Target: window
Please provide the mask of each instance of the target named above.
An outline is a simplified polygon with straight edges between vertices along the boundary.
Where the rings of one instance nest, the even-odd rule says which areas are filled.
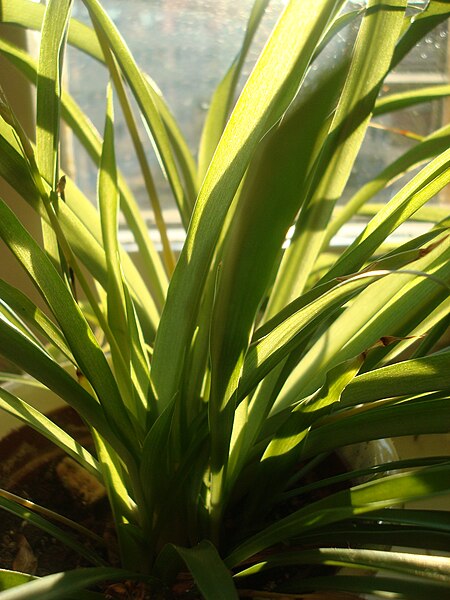
[[[122,33],[138,62],[158,84],[181,127],[194,155],[197,150],[202,126],[211,94],[230,64],[240,46],[253,0],[145,0],[103,0],[104,5]],[[366,181],[371,179],[386,165],[414,144],[413,134],[425,136],[448,120],[449,101],[438,100],[429,105],[420,104],[410,109],[377,118],[369,129],[344,197],[343,202]],[[386,83],[384,92],[397,92],[412,88],[448,82],[448,24],[443,24],[425,38],[400,65]],[[71,92],[98,128],[102,132],[105,103],[106,73],[102,67],[78,51],[70,48],[67,55],[70,77],[69,85]],[[121,120],[120,109],[116,107],[116,140],[118,161],[151,225],[152,219],[147,197],[125,126]],[[313,85],[321,70],[334,68],[340,55],[352,47],[358,25],[354,23],[342,30],[311,69],[306,83]],[[95,199],[96,171],[81,147],[74,141],[72,168],[79,185],[91,199]],[[244,81],[284,4],[285,0],[271,0],[243,74]],[[150,159],[164,209],[171,212],[171,195],[154,157]],[[405,182],[403,178],[377,196],[376,201],[385,202]],[[81,2],[74,2],[73,17],[90,22]],[[364,0],[348,0],[346,10],[364,7]],[[175,217],[173,210],[173,233],[175,241],[182,242],[182,231],[177,229]],[[423,7],[424,1],[410,2],[410,12]],[[449,194],[444,191],[436,201],[445,202]],[[338,244],[345,244],[349,235],[356,234],[352,229]],[[147,143],[148,155],[153,157],[151,146]],[[402,132],[392,130],[393,122]],[[125,230],[122,239],[130,241]],[[355,223],[356,231],[363,226]]]

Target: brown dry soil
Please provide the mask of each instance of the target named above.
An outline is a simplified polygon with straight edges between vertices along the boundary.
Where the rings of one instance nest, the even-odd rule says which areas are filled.
[[[2,459],[0,466],[0,486],[22,497],[63,515],[84,526],[101,536],[111,536],[110,514],[106,498],[91,506],[84,505],[65,489],[56,473],[56,467],[64,457],[64,453],[37,433],[28,428],[22,428],[0,441],[0,455]],[[0,567],[11,569],[25,537],[37,561],[35,574],[41,576],[67,569],[89,565],[87,561],[48,534],[9,513],[2,511],[0,515]],[[58,425],[62,426],[82,444],[90,444],[90,438],[87,429],[74,413],[63,409],[53,413],[52,418]],[[94,541],[84,539],[83,543],[105,556],[105,548],[96,546]]]

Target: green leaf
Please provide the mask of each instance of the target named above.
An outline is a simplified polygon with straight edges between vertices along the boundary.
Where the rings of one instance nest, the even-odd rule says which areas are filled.
[[[128,130],[131,138],[142,175],[145,187],[152,206],[156,225],[160,235],[162,247],[162,252],[167,271],[170,276],[175,266],[175,258],[168,238],[167,229],[163,218],[161,206],[152,173],[151,172],[144,147],[141,141],[133,110],[128,97],[120,71],[114,58],[108,46],[108,42],[101,29],[97,26],[96,31],[99,40],[102,46],[106,62],[108,68],[117,93]]]
[[[47,4],[42,27],[42,36],[37,83],[36,148],[36,158],[40,173],[47,182],[51,190],[56,191],[56,186],[59,179],[59,166],[58,162],[59,148],[60,106],[62,63],[64,48],[64,39],[70,16],[72,0],[50,0]]]
[[[418,359],[404,361],[362,374],[354,379],[343,393],[342,402],[345,407],[357,404],[371,402],[390,397],[394,394],[400,396],[425,393],[433,391],[450,390],[450,374],[449,370],[450,358],[450,351]]]
[[[40,194],[37,188],[26,154],[19,141],[11,125],[5,121],[5,116],[4,111],[9,111],[9,106],[4,105],[0,95],[0,108],[2,108],[0,122],[0,148],[2,155],[2,159],[0,162],[0,174],[20,195],[27,199],[30,205],[36,209],[40,202]]]
[[[437,456],[435,457],[417,458],[394,461],[370,466],[370,467],[348,471],[344,473],[324,478],[297,488],[290,488],[286,491],[277,495],[277,500],[282,501],[315,491],[321,489],[330,487],[336,484],[348,481],[358,481],[371,479],[387,472],[395,472],[404,469],[411,469],[419,467],[436,465],[449,462],[449,456]],[[293,477],[298,481],[298,474]]]
[[[315,11],[310,11],[305,2],[293,1],[288,4],[239,98],[222,136],[198,197],[185,244],[174,273],[156,339],[152,364],[152,376],[157,397],[161,405],[161,411],[176,396],[183,373],[184,351],[191,341],[196,323],[196,314],[212,257],[223,227],[224,219],[254,151],[263,136],[285,111],[296,92],[298,85],[302,79],[324,26],[340,2],[325,2],[321,0],[315,3]],[[174,339],[179,341],[174,349]],[[303,27],[298,31],[299,21]]]
[[[162,308],[167,286],[167,278],[162,267],[160,259],[149,237],[147,228],[131,193],[122,175],[118,173],[118,180],[121,196],[121,208],[138,245],[143,262],[151,284],[154,300],[143,282],[141,277],[128,256],[121,251],[124,271],[141,316],[146,323],[146,330],[155,332],[159,316],[156,306]],[[66,201],[70,211],[65,204],[59,204],[59,215],[60,222],[75,252],[102,285],[106,285],[104,259],[96,242],[101,239],[100,226],[98,215],[92,205],[67,177],[66,190]],[[62,97],[62,115],[97,166],[100,160],[102,141],[97,131],[68,93],[63,90]],[[4,170],[3,175],[40,214],[46,218],[46,214],[42,206],[36,204],[39,196],[33,184],[27,184],[30,176],[20,164],[16,164],[19,159],[12,148],[6,147],[0,167]],[[0,39],[0,51],[34,84],[37,76],[37,68],[33,60],[23,51]],[[96,241],[90,239],[83,226],[95,237]],[[13,160],[17,160],[9,167],[5,161]],[[4,128],[1,133],[8,135],[8,129]],[[0,137],[0,145],[7,142]],[[70,221],[70,228],[66,227]]]
[[[393,508],[373,512],[361,518],[376,522],[379,521],[386,523],[405,525],[419,526],[432,531],[441,531],[450,532],[450,513],[447,511],[433,510],[418,510]]]
[[[374,107],[373,116],[378,116],[390,112],[407,108],[416,104],[432,101],[436,99],[447,98],[450,94],[450,85],[434,85],[436,86],[426,87],[415,90],[393,94],[388,94],[378,99]]]
[[[8,589],[28,582],[33,580],[35,578],[33,576],[15,571],[11,571],[4,569],[0,569],[0,591],[2,592]]]
[[[397,328],[406,323],[413,313],[426,317],[426,308],[431,299],[447,293],[446,284],[450,275],[448,257],[450,239],[445,232],[437,239],[441,242],[414,263],[414,269],[402,268],[360,292],[351,304],[327,328],[303,356],[301,362],[288,374],[288,378],[273,410],[279,410],[310,394],[323,382],[323,378],[328,369],[339,362],[366,350],[385,336],[394,335]],[[433,276],[431,280],[427,275]]]
[[[116,425],[118,431],[128,431],[127,440],[134,439],[128,415],[125,411],[117,386],[105,357],[96,340],[94,335],[69,291],[49,260],[38,245],[23,227],[9,208],[1,201],[0,206],[0,236],[16,257],[26,271],[55,316],[65,336],[73,354],[82,372],[90,381],[103,404],[105,411]]]
[[[243,358],[248,345],[256,314],[272,278],[274,268],[282,250],[286,234],[305,197],[299,192],[306,184],[307,174],[324,121],[331,107],[327,100],[318,103],[317,97],[313,96],[291,110],[278,127],[269,132],[252,159],[222,252],[220,275],[218,279],[211,332],[212,390],[225,403],[234,391],[241,371]],[[283,200],[275,202],[275,197]]]
[[[284,256],[273,291],[270,309],[272,314],[279,311],[291,300],[301,294],[321,250],[326,229],[336,202],[340,197],[346,185],[366,131],[377,95],[389,68],[393,52],[401,30],[406,2],[402,0],[375,0],[370,2],[358,33],[344,86],[335,112],[329,126],[329,133],[314,167],[308,201],[304,204],[297,221],[295,232],[290,245]]]
[[[13,363],[31,375],[57,394],[62,397],[95,427],[101,427],[104,417],[101,408],[91,395],[78,384],[72,377],[39,346],[12,325],[5,318],[0,318],[0,353]]]
[[[401,546],[404,550],[409,549],[417,549],[422,552],[425,547],[429,551],[447,552],[449,545],[450,537],[449,533],[431,531],[427,529],[413,526],[395,526],[371,520],[366,517],[363,519],[357,519],[349,523],[342,523],[328,526],[322,530],[318,530],[301,537],[301,547],[317,547],[321,545],[326,545],[332,547],[364,547],[368,548]]]
[[[40,382],[32,378],[27,374],[21,374],[9,372],[0,372],[0,381],[7,383],[20,383],[21,385],[33,387],[40,389],[46,389],[46,386]]]
[[[186,199],[190,214],[192,212],[198,192],[198,176],[196,164],[189,147],[181,131],[179,126],[166,103],[161,92],[155,82],[145,73],[145,78],[148,85],[149,91],[153,98],[165,126],[183,177],[185,185]]]
[[[425,468],[417,472],[390,476],[329,495],[324,499],[315,502],[274,523],[262,531],[245,541],[232,552],[225,561],[228,566],[233,567],[264,549],[281,542],[298,536],[307,531],[385,507],[396,505],[410,500],[422,498],[450,491],[450,465],[435,467]]]
[[[16,495],[4,489],[0,489],[0,496],[31,511],[58,523],[94,541],[98,545],[105,546],[105,540],[94,532],[80,524],[62,515],[42,506],[37,504],[32,501]]]
[[[447,0],[431,0],[418,15],[415,11],[405,24],[403,34],[396,48],[391,65],[391,69],[397,66],[400,61],[404,58],[409,51],[413,49],[420,39],[424,38],[427,33],[431,31],[450,16],[450,8]]]
[[[73,358],[70,350],[68,347],[63,335],[57,326],[49,319],[47,315],[32,303],[32,301],[23,293],[3,280],[0,280],[0,298],[22,319],[38,333],[43,336],[68,359],[73,362]]]
[[[80,542],[72,535],[61,529],[46,519],[15,502],[7,498],[0,496],[0,508],[41,529],[73,550],[93,564],[98,566],[102,566],[106,565],[106,561],[84,544]]]
[[[287,552],[268,557],[263,563],[259,563],[241,572],[239,576],[249,575],[279,566],[288,566],[304,564],[316,564],[355,568],[367,568],[375,570],[384,570],[389,572],[398,573],[409,576],[418,576],[448,585],[450,581],[450,562],[446,556],[431,556],[423,554],[414,554],[405,552],[352,548],[317,548],[311,550]]]
[[[128,48],[114,24],[97,0],[83,0],[89,12],[92,19],[103,32],[114,55],[135,97],[144,118],[152,134],[152,138],[157,148],[157,155],[161,162],[163,170],[166,174],[185,225],[189,222],[190,212],[186,204],[186,196],[180,178],[166,129],[148,87],[146,79],[136,64]]]
[[[157,106],[167,131],[185,180],[189,203],[189,209],[192,209],[196,195],[196,168],[194,160],[177,124],[173,118],[156,84],[145,75],[149,92]],[[19,0],[12,3],[7,0],[0,0],[0,21],[14,24],[39,31],[41,29],[44,11],[44,7],[29,0]],[[69,24],[68,43],[81,50],[100,62],[104,62],[103,54],[96,36],[92,28],[72,18]]]
[[[57,212],[59,200],[57,190],[59,175],[60,102],[61,90],[62,64],[64,52],[65,40],[72,1],[68,0],[61,2],[50,0],[47,5],[42,26],[39,63],[36,86],[36,161],[40,176],[46,181],[50,202]],[[62,271],[65,275],[69,286],[70,278],[69,269],[58,245],[56,234],[44,219],[42,228],[44,247],[47,254]],[[63,193],[60,200],[63,201]]]
[[[147,512],[147,514],[156,514],[160,507],[167,502],[167,497],[169,493],[168,482],[170,464],[169,466],[170,454],[166,456],[167,448],[167,442],[170,437],[170,431],[172,426],[173,412],[173,407],[169,406],[156,420],[148,432],[143,444],[141,461],[140,466],[140,477],[142,485]],[[155,545],[155,540],[149,540],[149,542]]]
[[[291,468],[298,461],[295,452],[313,424],[322,417],[338,407],[342,393],[358,372],[363,362],[363,355],[339,364],[328,373],[326,381],[317,394],[294,407],[289,417],[278,430],[270,441],[261,459],[261,466],[266,461],[270,463],[277,462],[282,465],[287,462]],[[272,477],[267,477],[265,481],[273,483]],[[275,466],[274,471],[279,469]]]
[[[234,585],[230,571],[227,569],[213,544],[206,539],[193,548],[183,548],[179,546],[174,547],[192,574],[199,590],[205,600],[237,600],[239,596]]]
[[[328,373],[326,381],[320,390],[310,398],[298,404],[273,434],[260,460],[255,477],[256,481],[250,493],[250,497],[253,504],[251,509],[253,513],[266,509],[273,501],[273,497],[278,495],[298,463],[301,452],[302,444],[314,423],[330,413],[338,409],[342,392],[355,376],[363,363],[363,356],[358,356],[337,366]]]
[[[327,227],[327,232],[323,242],[323,248],[327,247],[332,238],[339,230],[355,213],[368,214],[364,205],[380,191],[388,186],[400,175],[424,161],[434,157],[447,149],[450,142],[450,126],[447,125],[431,134],[390,164],[373,179],[360,188],[346,203],[331,220]],[[439,207],[431,207],[423,206],[414,214],[408,216],[413,219],[416,214],[419,219],[421,211],[427,211],[439,210]],[[430,215],[432,222],[440,220],[435,213]],[[383,208],[382,204],[377,204],[375,214]]]
[[[256,315],[272,278],[275,265],[280,255],[287,231],[299,209],[299,205],[304,197],[298,191],[304,187],[308,168],[315,150],[315,142],[323,127],[323,121],[330,107],[327,100],[319,104],[314,96],[310,101],[302,102],[286,116],[278,127],[269,132],[252,159],[221,254],[221,266],[216,288],[216,296],[211,323],[210,345],[211,363],[211,390],[209,407],[212,447],[217,462],[225,462],[234,414],[230,409],[228,423],[224,409],[227,403],[233,401],[233,394],[239,382]],[[259,348],[252,355],[258,354],[258,368],[264,367]],[[282,198],[283,202],[274,202],[275,198]]]
[[[138,415],[133,411],[134,407],[130,400],[132,393],[130,382],[130,371],[131,349],[130,330],[128,325],[127,310],[125,295],[125,285],[123,279],[118,238],[119,192],[117,185],[117,173],[114,144],[114,125],[112,88],[109,84],[107,94],[107,105],[104,141],[99,168],[98,181],[98,201],[107,269],[107,285],[106,289],[107,307],[107,318],[113,340],[111,340],[111,354],[117,375],[118,385],[121,390],[122,397],[130,410],[134,412],[134,418]]]
[[[354,592],[358,594],[368,594],[373,598],[393,598],[397,600],[428,600],[432,598],[446,598],[448,590],[448,585],[429,581],[411,580],[405,580],[380,576],[366,576],[335,575],[319,577],[307,577],[303,579],[295,578],[292,582],[283,584],[278,591],[286,594],[329,590],[333,595],[342,592]]]
[[[204,177],[220,138],[224,130],[230,109],[236,92],[236,88],[245,60],[258,27],[270,0],[255,0],[250,16],[247,22],[247,27],[242,45],[232,64],[216,89],[211,99],[210,104],[203,128],[199,148],[199,172],[198,176],[201,182]]]
[[[302,335],[303,331],[310,332],[310,327],[322,323],[326,316],[349,300],[354,295],[381,277],[386,276],[386,272],[373,273],[368,272],[339,283],[330,289],[324,289],[322,294],[311,291],[292,303],[274,319],[268,322],[256,332],[257,337],[250,347],[245,359],[242,377],[238,390],[238,398],[242,400],[257,384],[266,375],[292,351],[306,339]]]
[[[370,410],[348,415],[344,413],[334,417],[336,421],[320,424],[311,430],[303,448],[302,459],[346,445],[370,440],[407,435],[420,435],[430,433],[447,433],[450,427],[450,420],[446,415],[445,408],[448,403],[448,399],[431,399],[409,402],[391,406],[374,407]]]
[[[127,488],[128,479],[123,464],[105,438],[93,430],[93,436],[95,443],[99,461],[103,475],[103,481],[108,494],[109,503],[116,532],[120,556],[120,563],[122,567],[127,568],[141,569],[147,562],[147,557],[142,556],[142,534],[138,528],[138,535],[135,535],[137,521],[143,526],[142,517],[145,513],[141,504],[136,505],[134,499],[130,498]],[[133,485],[133,492],[137,494],[137,487]],[[132,476],[136,475],[132,471]]]
[[[12,2],[9,0],[0,0],[0,20],[5,23],[8,23],[35,30],[41,30],[45,11],[45,6],[30,0],[15,0]],[[102,55],[101,50],[94,33],[90,27],[72,18],[69,25],[68,39],[69,43],[83,50],[88,49],[90,55],[98,60],[102,60]]]
[[[132,460],[129,448],[121,443],[116,432],[111,428],[99,403],[57,363],[42,349],[5,320],[0,317],[0,354],[6,357],[12,362],[39,381],[63,399],[79,413],[85,421],[100,432],[111,444],[121,456],[132,465]]]
[[[73,598],[72,594],[78,594],[74,597],[80,598],[80,593],[86,598],[90,597],[86,589],[96,584],[108,581],[120,581],[126,579],[136,578],[136,574],[125,570],[106,567],[99,567],[97,568],[83,568],[70,571],[57,573],[19,585],[2,593],[2,600],[29,600],[31,597],[34,600],[66,600],[69,596]]]
[[[19,419],[27,425],[33,428],[58,446],[87,470],[98,479],[102,477],[100,472],[98,463],[93,457],[81,444],[76,441],[67,433],[38,410],[18,397],[12,394],[0,386],[0,408]]]

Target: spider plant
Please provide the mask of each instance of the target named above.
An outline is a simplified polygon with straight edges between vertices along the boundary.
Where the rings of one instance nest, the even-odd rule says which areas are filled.
[[[37,578],[5,570],[0,572],[1,599],[103,597],[94,584],[123,580],[140,582],[133,593],[170,598],[180,572],[190,572],[194,597],[229,600],[240,597],[293,598],[323,592],[415,599],[448,597],[450,586],[450,513],[404,508],[406,502],[450,492],[450,456],[418,457],[358,470],[330,471],[333,453],[348,444],[399,436],[449,432],[450,352],[441,339],[448,323],[450,263],[448,216],[440,206],[426,204],[450,182],[449,125],[415,141],[415,145],[365,185],[343,207],[339,203],[373,116],[450,94],[448,85],[379,97],[384,80],[423,36],[450,16],[450,3],[438,0],[408,7],[406,0],[371,0],[362,8],[343,13],[344,0],[289,0],[236,101],[236,90],[244,62],[268,0],[255,0],[241,49],[211,98],[196,163],[155,82],[138,67],[121,35],[98,0],[81,0],[90,13],[91,27],[71,19],[72,0],[49,0],[46,7],[27,0],[0,0],[1,22],[42,32],[38,61],[2,38],[0,51],[36,88],[36,133],[30,141],[4,94],[0,106],[0,174],[36,212],[42,223],[43,243],[39,245],[3,200],[0,204],[0,236],[31,279],[47,307],[42,311],[21,290],[1,280],[0,353],[27,375],[13,377],[50,388],[90,426],[96,452],[83,448],[49,419],[6,388],[0,388],[0,406],[51,439],[106,486],[120,552],[121,568],[109,566],[100,554],[88,552],[92,567]],[[61,84],[65,44],[71,44],[105,65],[111,80],[105,95],[105,124],[102,137]],[[136,201],[116,163],[114,109],[119,104],[123,111],[161,237],[161,253],[153,245]],[[187,236],[179,257],[174,255],[135,113],[142,117],[179,212]],[[64,119],[98,168],[98,198],[89,200],[60,166],[60,119]],[[79,538],[60,528],[57,520],[1,490],[0,507],[43,528],[86,555]],[[304,86],[305,78],[324,49],[347,24],[359,27],[354,45],[335,69],[321,72],[314,86]],[[363,232],[338,255],[329,244],[337,230],[356,215],[367,215]],[[118,242],[118,217],[122,214],[136,241],[144,277]],[[404,243],[387,240],[406,220],[430,223],[426,232]],[[375,195],[413,167],[417,173],[385,204],[371,202]],[[346,574],[327,569],[348,566]]]

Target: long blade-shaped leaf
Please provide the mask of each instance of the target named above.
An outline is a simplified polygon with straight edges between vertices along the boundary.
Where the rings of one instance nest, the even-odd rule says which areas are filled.
[[[116,383],[104,355],[97,342],[93,333],[72,296],[50,261],[30,235],[22,226],[15,215],[2,201],[0,207],[0,236],[14,254],[22,266],[27,272],[40,293],[51,309],[61,327],[73,354],[83,372],[92,384],[111,419],[116,425],[119,431],[124,430],[130,432],[126,439],[134,439],[128,415],[125,411]]]
[[[302,2],[294,0],[288,4],[247,83],[228,122],[201,190],[193,215],[186,242],[174,273],[155,344],[152,372],[156,393],[163,409],[176,395],[182,374],[184,352],[191,340],[196,321],[195,317],[212,256],[223,225],[224,219],[253,152],[265,132],[286,110],[302,79],[324,26],[340,2],[325,2],[321,0],[314,3],[314,9]],[[302,28],[298,31],[298,23],[302,23]],[[174,349],[174,339],[179,340]]]
[[[25,600],[31,597],[35,600],[65,600],[69,598],[78,598],[82,597],[90,598],[89,592],[85,589],[105,581],[114,581],[135,578],[137,574],[132,572],[110,567],[96,567],[98,568],[81,569],[53,574],[24,584],[2,592],[2,600]]]
[[[0,592],[6,590],[28,582],[34,579],[33,576],[15,571],[9,571],[4,569],[0,569]]]
[[[131,89],[135,96],[141,111],[150,130],[158,152],[158,156],[166,173],[180,211],[184,223],[188,224],[190,213],[189,208],[186,204],[186,195],[182,185],[166,129],[158,111],[143,74],[137,66],[129,50],[117,29],[103,8],[97,0],[83,0],[97,26],[101,28],[108,41],[111,50],[114,54]]]
[[[336,202],[343,192],[364,137],[378,92],[389,68],[395,46],[401,30],[406,1],[375,0],[370,2],[357,37],[347,77],[329,130],[329,134],[315,167],[314,178],[311,184],[312,191],[299,216],[292,241],[284,256],[272,294],[270,309],[272,315],[302,292],[322,247],[326,228]]]
[[[98,566],[105,566],[107,563],[92,550],[84,544],[80,542],[72,535],[63,530],[38,514],[34,513],[28,509],[8,498],[0,496],[0,508],[24,520],[48,533],[53,537],[57,539],[87,559],[92,563]]]
[[[450,150],[446,150],[425,167],[392,198],[369,223],[364,230],[339,258],[334,266],[326,274],[323,280],[327,280],[356,271],[372,254],[385,239],[391,233],[412,214],[442,189],[450,180]]]
[[[332,365],[366,350],[383,337],[395,334],[395,329],[401,325],[407,326],[411,315],[421,315],[428,304],[433,296],[446,294],[446,284],[450,276],[449,252],[450,238],[445,234],[440,236],[440,244],[414,263],[415,269],[409,274],[408,268],[402,268],[361,292],[354,301],[327,329],[305,354],[298,366],[291,372],[274,409],[278,410],[313,392],[319,382],[323,381],[324,374]],[[427,277],[426,273],[432,276],[434,271],[437,279]],[[422,277],[419,272],[426,272]]]
[[[35,30],[41,30],[45,12],[45,6],[32,0],[16,0],[12,2],[9,0],[0,0],[0,20],[5,23],[8,23]],[[91,28],[75,19],[71,19],[69,27],[68,42],[80,49],[89,49],[89,54],[98,60],[102,60],[103,56],[95,35]]]
[[[43,311],[36,307],[26,295],[3,280],[0,280],[0,296],[3,301],[30,326],[37,332],[42,335],[69,360],[73,361],[73,358],[62,333]]]
[[[367,483],[333,494],[322,500],[317,501],[301,509],[273,524],[246,541],[229,555],[226,560],[226,565],[235,566],[263,549],[285,540],[299,536],[302,532],[359,515],[369,513],[373,510],[398,504],[405,501],[447,492],[450,488],[450,465],[427,468],[411,474],[393,475],[377,481]]]
[[[387,571],[400,573],[410,576],[417,576],[443,583],[450,584],[450,562],[446,556],[430,556],[423,554],[415,554],[404,552],[346,548],[317,548],[317,549],[295,552],[288,552],[270,557],[264,563],[260,563],[242,572],[239,576],[254,573],[277,566],[285,566],[299,564],[317,564],[356,568],[367,568],[375,570],[383,569]]]
[[[416,166],[425,160],[432,158],[447,149],[450,142],[450,126],[447,125],[433,133],[389,165],[382,171],[371,181],[361,187],[355,195],[351,197],[345,205],[330,222],[327,228],[327,232],[323,242],[323,248],[327,246],[333,237],[346,222],[354,215],[370,200],[380,191],[386,187],[399,175]],[[433,222],[440,220],[434,215],[430,215]],[[382,205],[377,205],[377,212],[382,209]]]
[[[60,202],[58,208],[58,225],[63,231],[73,251],[88,268],[91,273],[102,285],[106,287],[106,268],[103,250],[100,244],[101,235],[99,219],[94,207],[68,178],[65,192],[66,202]],[[48,219],[49,215],[40,200],[42,193],[46,197],[46,192],[39,187],[24,149],[20,147],[14,136],[14,130],[0,118],[0,147],[2,151],[2,161],[0,161],[0,173],[44,219]],[[139,308],[140,315],[152,339],[159,318],[154,301],[132,261],[126,254],[122,253],[123,261],[133,294]],[[123,195],[129,197],[129,190],[122,185]],[[151,270],[159,282],[158,270]],[[130,204],[130,211],[135,217],[136,211]],[[100,142],[98,142],[98,159],[100,156]],[[161,289],[161,281],[156,286],[156,290]],[[157,295],[160,303],[163,296]],[[142,224],[138,226],[142,229]]]
[[[37,85],[37,95],[36,158],[41,175],[47,182],[51,189],[55,191],[58,180],[59,163],[58,159],[59,151],[60,105],[63,42],[69,19],[72,0],[50,0],[46,8],[43,25]]]
[[[427,87],[394,94],[389,94],[378,99],[374,108],[373,115],[376,116],[397,110],[403,109],[419,103],[428,102],[437,99],[448,97],[450,94],[450,85],[434,85],[436,86]]]
[[[329,372],[325,383],[316,395],[300,404],[292,410],[289,416],[275,432],[261,458],[255,484],[250,494],[254,511],[264,510],[273,503],[275,490],[281,489],[298,463],[302,444],[314,423],[339,407],[340,398],[343,391],[355,376],[363,363],[363,356],[359,356],[337,366]]]
[[[0,387],[0,408],[19,419],[23,422],[37,431],[61,448],[72,457],[97,478],[101,478],[97,461],[93,458],[91,454],[77,442],[72,437],[43,414],[32,406],[6,390]]]
[[[112,88],[108,85],[106,119],[104,141],[99,170],[98,189],[98,201],[107,269],[107,307],[108,323],[117,342],[125,362],[129,363],[130,353],[124,288],[123,284],[119,250],[118,235],[119,195],[117,185],[117,173],[114,144],[114,122],[112,98]]]
[[[254,36],[270,0],[256,0],[253,5],[247,26],[242,46],[235,59],[213,94],[202,132],[199,151],[199,179],[203,180],[212,157],[225,127],[229,111],[233,101],[237,83],[247,54]]]
[[[440,598],[445,599],[448,595],[448,585],[429,581],[411,580],[405,580],[380,576],[367,576],[334,575],[321,577],[307,577],[301,580],[297,578],[290,582],[280,586],[279,592],[287,595],[316,591],[325,594],[328,590],[331,595],[322,597],[332,600],[342,598],[342,600],[359,600],[362,594],[371,598],[394,598],[398,600],[428,600],[432,598]],[[345,592],[355,592],[356,596],[350,595]],[[337,594],[343,592],[342,596]]]
[[[146,76],[146,82],[149,92],[157,106],[166,128],[182,171],[188,195],[188,209],[192,210],[196,195],[197,183],[196,165],[188,146],[178,126],[170,112],[164,100],[160,91],[154,82]],[[32,0],[18,0],[12,4],[9,0],[0,0],[0,21],[39,31],[41,30],[44,12],[44,6],[36,3]],[[81,50],[100,62],[104,62],[103,53],[94,31],[91,27],[72,18],[69,24],[68,43]]]
[[[450,9],[447,0],[431,0],[419,14],[415,13],[409,18],[404,27],[404,32],[396,48],[390,68],[394,68],[416,44],[422,38],[450,16]]]
[[[118,96],[127,126],[141,170],[146,190],[152,206],[156,225],[160,235],[162,246],[162,252],[168,274],[172,273],[175,263],[175,258],[169,242],[166,226],[163,219],[161,206],[157,191],[147,158],[145,150],[141,141],[133,110],[131,106],[117,62],[108,47],[108,43],[101,29],[97,26],[96,30],[99,40],[102,45],[106,62],[108,68]]]
[[[46,8],[42,28],[38,74],[36,88],[37,92],[36,111],[36,160],[40,175],[48,184],[50,199],[56,207],[58,203],[57,186],[59,178],[60,99],[61,93],[62,63],[64,51],[64,45],[72,1],[68,0],[50,0]],[[42,223],[44,247],[47,253],[62,270],[70,282],[70,277],[67,267],[59,249],[55,233],[45,220]]]
[[[226,568],[215,547],[209,541],[204,541],[193,548],[183,548],[176,545],[175,549],[183,560],[191,572],[202,595],[205,600],[238,600],[238,595],[230,571]]]
[[[386,437],[432,433],[448,433],[450,422],[445,415],[448,404],[448,398],[443,399],[431,399],[392,406],[374,408],[366,412],[357,413],[353,415],[340,415],[335,422],[319,425],[316,429],[312,429],[305,443],[302,457],[312,456],[344,445]]]
[[[405,361],[363,374],[355,378],[344,392],[343,397],[343,404],[347,406],[361,403],[370,402],[389,397],[393,395],[399,396],[417,394],[441,390],[450,390],[450,353],[446,352],[414,360]]]
[[[2,318],[0,318],[0,354],[7,355],[10,361],[42,383],[56,394],[62,398],[80,414],[86,422],[99,431],[114,447],[120,456],[131,459],[130,452],[120,441],[109,425],[104,413],[99,403],[42,349],[25,336],[17,329]]]
[[[234,416],[230,410],[228,423],[223,409],[231,399],[240,378],[256,315],[271,280],[275,264],[279,258],[286,234],[298,211],[304,196],[298,192],[305,184],[308,169],[326,117],[331,107],[329,96],[319,103],[315,97],[301,103],[286,116],[278,128],[268,134],[252,160],[239,197],[239,201],[222,253],[220,274],[216,288],[216,297],[211,324],[210,344],[211,362],[211,390],[209,410],[213,453],[219,452],[223,454],[214,458],[219,464],[225,460]],[[258,367],[262,364],[258,351]]]
[[[303,306],[299,306],[298,310],[292,310],[292,314],[288,314],[279,324],[273,324],[273,329],[265,328],[260,334],[262,338],[257,340],[250,347],[245,359],[243,373],[238,389],[239,399],[245,397],[265,375],[287,356],[296,346],[302,342],[301,334],[303,330],[313,325],[316,318],[320,321],[327,314],[343,304],[357,292],[363,289],[377,279],[387,275],[386,271],[374,271],[353,278],[339,284],[330,290],[325,292]]]

